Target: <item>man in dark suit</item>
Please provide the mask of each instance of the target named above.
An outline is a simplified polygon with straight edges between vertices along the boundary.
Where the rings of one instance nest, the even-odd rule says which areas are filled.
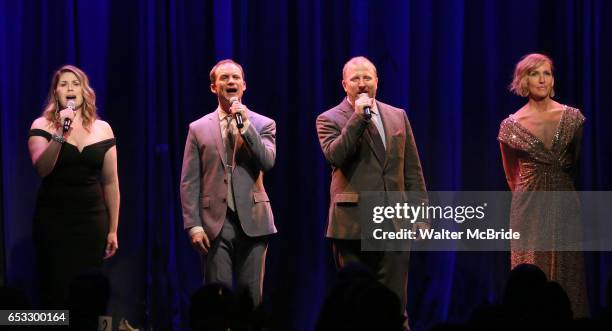
[[[358,206],[366,204],[364,191],[402,192],[417,191],[425,193],[426,189],[418,154],[410,124],[404,110],[390,106],[375,99],[378,81],[376,67],[366,57],[355,57],[344,65],[342,85],[347,95],[340,104],[318,116],[317,121],[317,131],[323,154],[332,167],[327,237],[332,239],[336,264],[340,268],[351,262],[358,262],[366,265],[374,272],[379,280],[395,293],[401,300],[403,310],[406,305],[409,252],[403,251],[365,252],[360,250],[361,228],[359,217],[368,212]],[[418,222],[414,224],[415,230],[429,226],[426,222]],[[369,109],[369,115],[364,109]]]
[[[205,283],[222,283],[231,288],[234,274],[237,288],[249,290],[255,305],[261,302],[265,260],[269,235],[276,232],[269,200],[263,184],[263,172],[270,170],[275,163],[275,121],[249,110],[241,101],[246,84],[242,67],[232,60],[223,60],[216,64],[210,72],[211,91],[217,95],[218,103],[217,109],[190,124],[185,148],[180,186],[184,225],[189,234],[193,246],[201,255]],[[237,126],[238,113],[244,121],[242,129]]]

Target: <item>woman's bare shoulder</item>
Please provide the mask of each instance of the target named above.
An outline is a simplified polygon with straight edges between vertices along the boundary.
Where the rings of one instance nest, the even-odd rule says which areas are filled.
[[[39,129],[44,130],[50,133],[52,133],[54,128],[54,123],[49,121],[44,117],[39,117],[33,121],[32,126],[31,124],[31,129]]]
[[[113,138],[114,134],[111,127],[109,123],[105,121],[100,119],[96,119],[93,124],[94,127],[100,134],[105,139]]]

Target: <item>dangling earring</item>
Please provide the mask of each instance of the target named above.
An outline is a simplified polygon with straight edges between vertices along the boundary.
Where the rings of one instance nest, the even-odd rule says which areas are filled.
[[[56,98],[55,100],[56,105],[55,108],[55,116],[56,122],[58,122],[59,123],[61,118],[60,117],[60,113],[59,115],[60,109],[59,102]]]

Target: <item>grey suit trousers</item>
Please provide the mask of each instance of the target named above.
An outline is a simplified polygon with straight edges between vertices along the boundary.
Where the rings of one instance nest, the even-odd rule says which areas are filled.
[[[262,302],[262,295],[266,253],[268,244],[268,236],[250,237],[245,234],[235,213],[228,208],[225,221],[221,231],[212,243],[209,253],[201,256],[204,279],[205,284],[220,283],[234,289],[239,293],[248,290],[255,308]]]

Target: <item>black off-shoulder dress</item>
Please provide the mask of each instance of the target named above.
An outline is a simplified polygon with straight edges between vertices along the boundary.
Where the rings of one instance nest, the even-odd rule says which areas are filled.
[[[109,214],[105,204],[102,187],[99,178],[106,152],[116,143],[115,138],[111,138],[88,145],[81,151],[74,145],[67,143],[63,144],[53,171],[43,179],[38,193],[33,223],[33,238],[37,257],[41,288],[41,303],[43,307],[52,308],[65,307],[66,299],[71,281],[82,272],[102,266],[109,224]],[[47,131],[34,129],[29,132],[29,136],[41,136],[50,141],[51,136]]]

